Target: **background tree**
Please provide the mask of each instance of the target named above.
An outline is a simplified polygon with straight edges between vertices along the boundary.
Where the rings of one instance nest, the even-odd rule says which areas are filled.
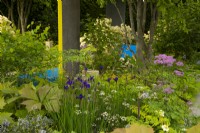
[[[156,34],[156,40],[154,45],[154,49],[156,53],[160,53],[171,54],[175,55],[175,57],[186,57],[187,60],[197,60],[195,59],[200,49],[200,2],[190,1],[178,5],[178,7],[174,8],[174,12],[170,12],[170,10],[167,10],[165,16],[164,14],[159,22]],[[178,15],[173,16],[175,11]]]
[[[46,0],[42,1],[38,0],[0,0],[0,3],[6,7],[7,9],[7,16],[13,23],[23,34],[27,29],[28,22],[32,21],[33,19],[34,18],[30,19],[29,20],[29,16],[32,11],[33,3],[38,3],[39,1],[39,6],[44,5],[48,7],[52,4],[52,0]],[[38,13],[39,15],[42,11],[40,10],[40,13]],[[5,15],[4,13],[3,15]],[[56,9],[55,10],[56,12]]]
[[[151,59],[153,54],[152,47],[154,40],[155,31],[157,26],[158,20],[162,15],[166,13],[167,10],[170,10],[174,15],[174,16],[178,15],[172,10],[175,8],[180,4],[181,4],[181,1],[177,0],[125,0],[127,1],[129,10],[129,14],[130,22],[132,30],[132,33],[136,42],[137,48],[137,52],[136,56],[138,61],[143,63],[147,60],[149,60]],[[110,1],[114,3],[117,1],[113,0],[97,0],[97,1],[101,6],[105,5]],[[145,31],[149,31],[149,39],[147,40],[145,40],[144,35]],[[146,26],[147,22],[147,20],[148,20],[150,24],[149,27]],[[135,18],[133,14],[137,14]],[[150,17],[150,19],[149,20],[146,18]]]

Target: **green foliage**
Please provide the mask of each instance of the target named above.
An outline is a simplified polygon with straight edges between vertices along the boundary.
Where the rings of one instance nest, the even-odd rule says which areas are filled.
[[[175,8],[173,12],[169,12],[172,10],[167,11],[166,17],[165,15],[161,21],[160,19],[157,30],[156,41],[154,45],[154,49],[156,53],[161,53],[172,54],[176,56],[174,57],[181,57],[186,56],[186,59],[191,61],[192,62],[196,62],[199,58],[194,54],[198,55],[197,52],[199,51],[200,47],[199,33],[200,27],[199,23],[200,21],[200,13],[199,15],[200,3],[198,2],[187,2]],[[174,12],[179,15],[171,16],[174,14],[176,14]]]
[[[96,52],[94,52],[93,60],[94,62],[92,66],[92,68],[99,69],[100,66],[102,66],[106,69],[104,70],[108,69],[112,70],[119,65],[119,61],[121,52],[121,47],[123,43],[125,34],[124,30],[124,26],[118,27],[117,26],[115,27],[111,26],[111,20],[109,19],[96,19],[96,21],[94,22],[88,23],[88,34],[87,32],[84,36],[84,40],[86,44],[86,45],[90,45],[94,46],[95,49],[96,47]]]
[[[43,86],[43,85],[35,87],[31,84],[26,84],[28,85],[24,85],[24,86],[20,91],[21,96],[22,98],[26,98],[28,100],[23,101],[22,104],[27,106],[26,107],[26,108],[29,112],[35,110],[40,110],[44,108],[48,111],[53,111],[58,112],[59,110],[59,102],[60,104],[59,100],[62,94],[57,85],[50,85],[52,86],[46,85]]]
[[[52,55],[53,52],[51,50],[49,51],[46,50],[44,45],[44,41],[49,28],[47,27],[41,34],[37,34],[37,33],[40,28],[40,26],[38,26],[34,29],[23,34],[20,34],[18,30],[12,29],[11,31],[9,30],[5,30],[9,27],[7,26],[3,26],[0,38],[0,47],[1,45],[0,54],[0,62],[1,66],[0,69],[0,73],[1,81],[6,80],[16,79],[16,77],[20,74],[31,74],[35,72],[41,72],[46,70],[47,69],[57,66],[57,63],[54,61],[58,59],[57,58],[56,54]]]
[[[6,120],[10,122],[13,122],[13,120],[11,116],[12,115],[12,113],[8,113],[8,112],[0,112],[0,123],[3,123]],[[1,128],[0,131],[1,131]],[[2,125],[0,124],[0,125]]]

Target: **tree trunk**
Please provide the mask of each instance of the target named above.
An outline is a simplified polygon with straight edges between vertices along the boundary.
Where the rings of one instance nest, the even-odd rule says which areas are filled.
[[[112,20],[112,25],[115,26],[117,26],[115,25],[119,26],[123,23],[125,23],[125,16],[126,6],[125,2],[120,1],[122,0],[117,0],[116,3],[116,7],[111,3],[107,4],[106,9],[106,16],[107,18],[111,18]],[[120,15],[118,12],[116,8],[117,7],[120,13]],[[122,21],[121,19],[122,17]]]
[[[21,34],[22,32],[23,34],[26,30],[27,25],[28,17],[30,13],[30,11],[32,4],[32,0],[18,0],[17,3],[17,9],[19,17],[20,25]]]
[[[10,2],[7,0],[2,0],[2,1],[7,8],[8,10],[8,14],[7,18],[14,24],[15,24],[14,19],[13,8],[14,10],[14,4],[15,0],[10,0]]]
[[[144,65],[144,52],[145,46],[144,37],[143,20],[144,22],[143,13],[143,0],[138,0],[137,5],[137,18],[136,16],[137,24],[137,35],[138,37],[136,39],[137,52],[136,56],[139,62],[143,63]]]
[[[63,14],[63,48],[64,50],[75,49],[80,49],[80,0],[63,0],[63,8],[62,6]],[[64,68],[69,76],[73,76],[74,77],[78,72],[79,74],[79,63],[71,62],[69,63],[64,64]]]

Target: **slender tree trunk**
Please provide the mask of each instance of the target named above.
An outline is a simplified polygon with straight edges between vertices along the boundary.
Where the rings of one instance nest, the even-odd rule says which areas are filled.
[[[14,19],[13,8],[14,10],[14,4],[15,0],[10,0],[10,3],[9,0],[2,0],[3,4],[7,7],[8,11],[8,13],[7,18],[14,24],[15,24]]]
[[[17,8],[19,17],[20,25],[21,33],[24,33],[26,30],[28,17],[30,13],[30,11],[32,4],[32,0],[18,0],[17,3]]]
[[[151,16],[150,31],[150,36],[148,46],[148,54],[147,55],[149,60],[151,60],[153,55],[152,42],[153,44],[155,31],[157,25],[159,13],[157,9],[156,4],[151,4]]]
[[[137,15],[136,19],[137,21],[137,35],[138,37],[136,38],[137,52],[136,56],[139,62],[145,63],[144,62],[144,51],[145,47],[144,36],[143,21],[144,21],[143,14],[143,0],[138,0],[137,5]]]
[[[75,49],[80,49],[80,0],[63,0],[63,36],[63,48],[64,50]],[[78,72],[79,74],[79,63],[72,62],[70,63],[64,64],[64,68],[69,76],[75,76]]]

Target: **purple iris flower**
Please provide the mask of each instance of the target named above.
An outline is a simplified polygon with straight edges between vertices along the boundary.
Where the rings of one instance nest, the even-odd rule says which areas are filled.
[[[109,78],[106,80],[110,83],[111,78]]]
[[[81,100],[86,96],[84,96],[81,94],[76,97],[76,98]]]
[[[67,85],[65,85],[64,88],[66,90],[70,87]]]
[[[90,88],[90,84],[86,81],[84,81],[82,87],[82,88],[85,87],[86,88]]]
[[[67,82],[67,83],[70,87],[74,82],[74,81],[69,79]]]
[[[90,76],[88,79],[88,81],[94,81],[94,76]]]
[[[85,85],[86,88],[90,88],[90,84],[89,83]]]
[[[86,67],[83,69],[86,71],[89,69]]]
[[[118,77],[115,77],[114,80],[116,83],[118,81]]]
[[[103,66],[100,66],[99,69],[102,70],[103,70]]]

